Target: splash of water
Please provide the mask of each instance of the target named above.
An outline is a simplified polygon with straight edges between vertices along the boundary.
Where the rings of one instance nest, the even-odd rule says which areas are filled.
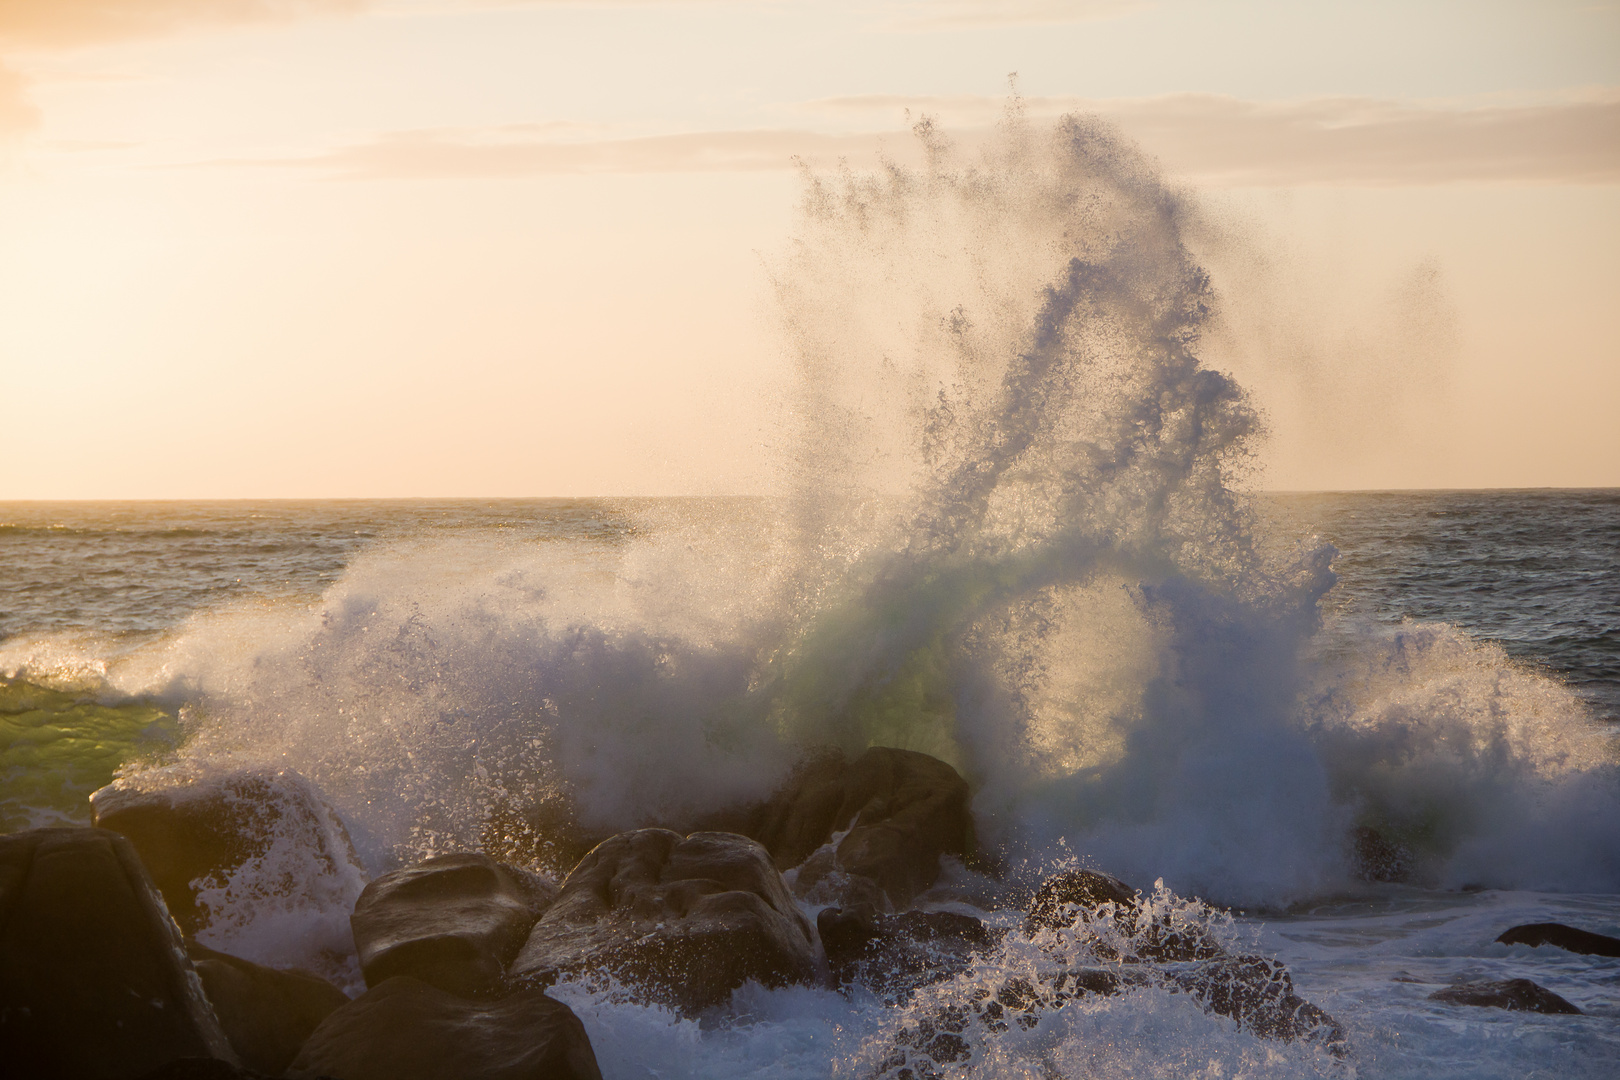
[[[1307,543],[1285,558],[1260,541],[1246,490],[1262,425],[1240,386],[1199,362],[1200,335],[1219,298],[1189,247],[1197,206],[1105,125],[1075,117],[1039,130],[1014,105],[989,149],[969,161],[924,122],[925,167],[809,177],[799,234],[772,269],[799,387],[785,410],[784,496],[772,501],[642,508],[635,534],[620,544],[501,545],[463,539],[370,548],[314,606],[204,614],[120,677],[192,704],[183,758],[213,769],[267,761],[308,774],[342,813],[372,870],[447,849],[496,845],[562,820],[589,832],[673,822],[768,792],[807,746],[902,746],[950,759],[974,784],[981,842],[1034,867],[1061,843],[1122,876],[1232,903],[1278,905],[1346,886],[1352,825],[1374,826],[1410,847],[1432,882],[1620,889],[1613,754],[1568,692],[1441,628],[1385,633],[1319,622],[1318,601],[1332,585],[1331,548]]]

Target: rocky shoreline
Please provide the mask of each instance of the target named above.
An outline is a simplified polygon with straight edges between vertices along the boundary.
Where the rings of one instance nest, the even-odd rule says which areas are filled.
[[[306,780],[286,772],[243,772],[187,785],[146,789],[123,781],[92,796],[96,826],[44,828],[0,837],[0,1050],[19,1076],[92,1078],[328,1077],[339,1080],[428,1077],[590,1079],[601,1075],[583,1023],[546,990],[560,981],[610,981],[616,991],[696,1018],[716,1012],[745,984],[820,986],[918,1007],[872,1075],[917,1080],[972,1059],[974,1040],[1015,1025],[1026,1030],[1076,999],[1149,987],[1183,995],[1261,1039],[1313,1042],[1335,1057],[1348,1054],[1342,1027],[1298,994],[1283,964],[1228,949],[1200,915],[1210,909],[1161,890],[1147,897],[1101,872],[1075,869],[1050,876],[1023,906],[1021,918],[996,923],[915,902],[939,881],[943,859],[975,858],[969,786],[948,764],[916,752],[874,747],[853,761],[831,753],[810,758],[772,799],[677,829],[644,828],[602,838],[560,881],[476,851],[438,856],[367,882],[349,920],[366,990],[354,998],[312,972],[275,969],[205,947],[195,939],[215,910],[204,888],[291,835],[310,853],[312,874],[358,874],[359,861],[341,820]],[[1568,1014],[1579,1009],[1525,979],[1437,993],[1446,1002]],[[1031,958],[1029,973],[961,997],[924,997],[992,953],[1012,948]],[[1512,929],[1502,938],[1613,955],[1614,940],[1550,924]]]

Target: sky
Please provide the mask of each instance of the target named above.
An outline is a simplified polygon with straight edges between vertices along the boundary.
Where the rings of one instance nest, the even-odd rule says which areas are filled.
[[[708,494],[770,491],[770,408],[787,366],[764,269],[791,237],[802,180],[794,160],[864,169],[909,151],[908,120],[928,114],[969,143],[1002,113],[1012,73],[1033,117],[1092,111],[1112,120],[1264,258],[1210,264],[1230,307],[1205,359],[1238,375],[1270,421],[1261,483],[1283,489],[1620,486],[1620,22],[1616,0],[1333,2],[1226,0],[0,0],[0,499],[270,498]]]

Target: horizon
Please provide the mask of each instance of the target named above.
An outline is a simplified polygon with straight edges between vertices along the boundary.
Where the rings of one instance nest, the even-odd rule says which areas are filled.
[[[212,497],[0,499],[0,507],[51,504],[93,505],[120,505],[134,503],[162,504],[281,503],[295,504],[314,503],[511,502],[605,502],[617,500],[742,500],[775,501],[791,499],[791,495],[748,493],[713,493],[556,495],[457,495],[273,497],[240,496]],[[1434,488],[1300,489],[1261,488],[1242,492],[1253,497],[1336,495],[1396,495],[1594,493],[1620,493],[1620,485],[1606,486],[1472,487]]]

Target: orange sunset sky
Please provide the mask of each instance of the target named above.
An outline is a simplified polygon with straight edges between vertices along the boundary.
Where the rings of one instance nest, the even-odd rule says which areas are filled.
[[[1011,71],[1034,118],[1085,109],[1114,119],[1241,240],[1246,257],[1209,253],[1227,313],[1206,359],[1236,372],[1271,418],[1263,482],[1277,488],[1620,486],[1620,2],[1582,0],[1297,2],[1222,0],[646,0],[0,0],[0,499],[577,495],[770,492],[770,416],[786,370],[764,269],[791,237],[801,179],[793,161],[866,168],[913,153],[906,119],[932,115],[967,148],[1002,114]]]

